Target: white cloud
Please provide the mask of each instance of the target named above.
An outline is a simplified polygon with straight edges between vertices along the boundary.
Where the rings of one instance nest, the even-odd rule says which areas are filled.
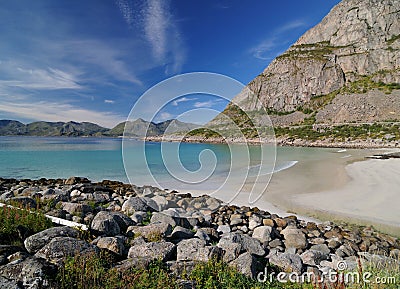
[[[9,102],[0,102],[0,112],[6,113],[21,118],[34,120],[55,121],[70,121],[85,122],[83,121],[91,122],[110,128],[125,120],[126,118],[110,112],[103,112],[85,109],[64,103],[50,102],[42,101],[37,103]]]
[[[270,37],[264,40],[255,46],[250,49],[250,53],[256,58],[263,60],[271,60],[283,52],[274,50],[279,47],[286,41],[282,39],[284,37],[286,32],[298,28],[307,26],[307,24],[300,20],[294,20],[296,21],[289,22],[275,30]]]
[[[130,2],[127,0],[116,0],[116,4],[120,10],[122,14],[124,19],[128,25],[129,26],[133,25],[134,21],[134,18],[133,9]]]
[[[171,114],[167,112],[162,112],[160,115],[159,119],[163,121],[166,120],[172,119],[174,116]]]
[[[109,104],[113,104],[116,102],[113,100],[106,99],[105,98],[104,103]]]
[[[197,100],[197,98],[190,98],[186,97],[183,97],[179,98],[173,101],[172,104],[173,106],[177,106],[180,104],[178,103],[192,101]]]
[[[217,100],[211,100],[203,102],[196,102],[194,105],[194,107],[199,108],[209,108],[215,105],[216,105],[216,103],[220,101],[219,99]]]
[[[9,61],[7,62],[3,62],[0,68],[1,74],[6,77],[6,80],[0,80],[0,88],[5,89],[5,87],[17,87],[27,89],[49,90],[68,89],[82,89],[82,86],[78,82],[78,76],[72,73],[58,69],[49,67],[47,68],[42,68],[32,67],[28,65],[22,65]]]

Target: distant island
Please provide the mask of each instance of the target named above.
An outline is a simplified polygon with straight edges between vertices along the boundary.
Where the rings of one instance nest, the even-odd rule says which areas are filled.
[[[139,118],[134,121],[123,122],[110,129],[88,122],[76,122],[72,121],[66,122],[52,122],[40,121],[24,124],[15,120],[0,120],[0,136],[37,136],[52,137],[56,136],[77,137],[118,137],[123,136],[125,127],[127,127],[129,132],[129,137],[138,137],[162,135],[168,128],[168,132],[175,133],[189,131],[199,126],[194,124],[182,122],[175,119],[157,123],[149,122]]]

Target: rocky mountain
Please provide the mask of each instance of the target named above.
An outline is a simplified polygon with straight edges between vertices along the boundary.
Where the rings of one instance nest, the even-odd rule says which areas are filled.
[[[400,9],[400,0],[343,0],[331,10],[322,21],[299,38],[288,50],[271,62],[265,70],[246,86],[252,93],[245,91],[236,96],[225,112],[234,112],[235,108],[232,103],[236,103],[244,111],[257,112],[262,106],[257,104],[256,98],[258,98],[271,117],[274,124],[280,126],[297,125],[312,117],[312,122],[332,124],[346,122],[368,122],[400,119]],[[217,117],[209,125],[224,125],[222,117]],[[263,120],[254,118],[262,124]]]
[[[131,122],[122,122],[111,129],[105,128],[93,123],[87,122],[80,123],[71,121],[69,122],[48,122],[40,121],[27,124],[26,125],[18,121],[12,120],[0,120],[0,135],[6,136],[15,135],[38,136],[108,136],[115,137],[122,136],[126,125],[128,133],[131,136],[137,137],[161,135],[165,132],[172,133],[185,131],[189,131],[198,126],[188,123],[181,122],[177,120],[170,120],[158,123],[148,122],[142,119],[138,119]]]

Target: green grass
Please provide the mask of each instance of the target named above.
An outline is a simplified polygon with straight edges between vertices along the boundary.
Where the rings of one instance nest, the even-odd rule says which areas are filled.
[[[29,210],[13,208],[6,207],[2,207],[0,210],[0,218],[1,222],[0,227],[0,244],[10,244],[21,245],[23,242],[23,238],[46,229],[52,227],[52,222],[41,213],[37,212],[30,212]],[[24,235],[20,235],[22,231]]]

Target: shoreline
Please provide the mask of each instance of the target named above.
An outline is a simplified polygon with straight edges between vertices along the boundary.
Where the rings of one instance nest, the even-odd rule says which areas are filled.
[[[385,141],[372,139],[370,140],[354,140],[342,142],[338,142],[333,139],[328,139],[312,141],[309,140],[278,137],[274,140],[262,139],[254,139],[230,138],[226,139],[218,138],[196,137],[189,137],[163,136],[153,136],[149,137],[145,137],[140,139],[151,142],[175,142],[198,143],[223,144],[247,144],[251,145],[270,144],[275,144],[279,146],[308,147],[331,148],[341,148],[364,149],[394,148],[400,148],[400,144],[399,141]]]

